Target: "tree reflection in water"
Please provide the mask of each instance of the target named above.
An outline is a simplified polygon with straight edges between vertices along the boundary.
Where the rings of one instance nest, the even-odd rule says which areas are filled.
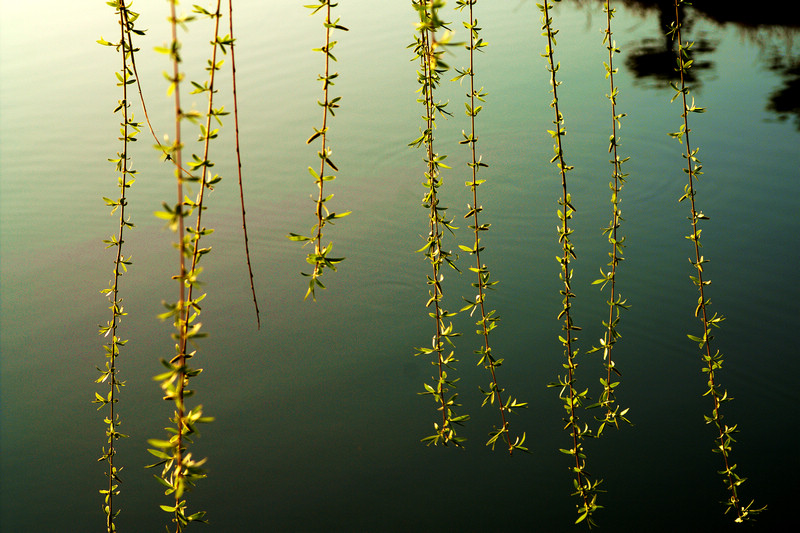
[[[772,2],[766,6],[762,3],[759,10],[754,10],[751,2],[743,0],[704,0],[681,12],[684,31],[695,44],[693,49],[695,61],[687,81],[697,89],[702,83],[698,76],[714,69],[714,63],[707,56],[714,52],[718,43],[705,35],[692,35],[692,29],[696,21],[703,18],[722,26],[733,24],[748,37],[764,45],[765,62],[771,71],[783,79],[783,85],[774,91],[766,104],[766,109],[778,115],[778,120],[786,120],[792,117],[796,127],[800,130],[800,61],[792,52],[795,38],[800,30],[800,12],[794,7],[794,3]],[[665,82],[676,80],[675,63],[676,43],[664,35],[663,37],[644,39],[633,45],[625,65],[638,80],[647,86],[662,87]],[[665,35],[674,16],[673,0],[620,0],[628,7],[641,13],[658,12],[659,24]],[[777,38],[785,42],[785,48],[779,48],[766,42]]]

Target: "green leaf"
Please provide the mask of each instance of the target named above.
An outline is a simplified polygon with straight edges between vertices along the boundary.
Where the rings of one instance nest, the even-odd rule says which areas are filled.
[[[173,444],[169,441],[162,440],[158,439],[150,439],[147,441],[149,445],[154,447],[163,449],[172,448]]]
[[[150,449],[146,450],[156,457],[160,459],[164,459],[167,460],[171,459],[171,456],[160,450]]]

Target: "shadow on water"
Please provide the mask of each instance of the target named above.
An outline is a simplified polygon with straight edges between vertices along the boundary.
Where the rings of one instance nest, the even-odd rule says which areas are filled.
[[[760,6],[757,10],[752,8],[752,3],[744,0],[706,0],[693,3],[690,8],[681,7],[681,16],[686,37],[695,43],[692,48],[694,64],[686,74],[686,81],[696,89],[702,88],[701,74],[713,71],[715,64],[708,58],[716,49],[719,41],[705,35],[693,35],[692,29],[697,21],[704,19],[723,27],[732,24],[746,35],[758,42],[762,42],[764,34],[784,40],[786,49],[768,45],[764,51],[765,63],[769,65],[769,70],[783,79],[783,85],[772,93],[766,105],[767,110],[777,115],[778,120],[785,121],[793,116],[796,128],[800,130],[800,64],[800,58],[793,56],[793,45],[795,37],[800,31],[800,14],[791,3],[773,2],[768,7]],[[663,88],[666,83],[678,80],[675,68],[676,43],[666,34],[674,17],[674,0],[620,0],[622,4],[632,11],[644,16],[656,12],[663,35],[658,38],[650,37],[638,40],[627,53],[626,66],[640,85],[646,88]],[[573,0],[581,6],[605,0]],[[528,0],[520,0],[520,6]]]
[[[693,11],[702,16],[719,24],[733,23],[739,26],[750,28],[756,28],[770,26],[780,26],[800,28],[800,15],[791,3],[773,1],[760,4],[758,10],[754,10],[752,2],[744,0],[699,0],[691,3]],[[661,19],[672,20],[674,13],[674,7],[673,0],[622,0],[621,3],[634,10],[659,11]]]
[[[783,121],[793,118],[796,128],[800,128],[800,59],[793,54],[794,39],[800,29],[800,14],[792,3],[772,2],[754,9],[752,3],[741,0],[706,0],[696,2],[690,7],[680,8],[686,37],[695,43],[692,49],[694,62],[691,70],[687,72],[687,80],[696,90],[702,86],[701,76],[713,71],[715,66],[709,58],[720,42],[709,35],[697,34],[693,31],[697,22],[704,19],[722,27],[733,25],[747,37],[764,45],[764,62],[772,73],[778,75],[783,81],[783,85],[774,91],[766,104],[766,109]],[[668,81],[678,81],[675,66],[676,43],[665,34],[674,18],[674,0],[622,0],[622,4],[636,12],[649,15],[655,12],[664,35],[659,38],[644,38],[634,44],[627,57],[626,66],[643,87],[662,88]],[[782,40],[781,47],[764,41]]]
[[[646,87],[661,88],[668,82],[678,82],[679,78],[676,69],[676,58],[677,45],[672,36],[667,33],[675,17],[672,1],[667,2],[623,2],[633,4],[635,10],[645,13],[658,10],[658,25],[662,32],[661,38],[648,37],[641,40],[633,45],[633,49],[626,59],[626,66],[640,83]],[[693,36],[694,44],[691,51],[694,62],[691,69],[685,73],[686,81],[695,87],[702,86],[697,74],[713,70],[715,63],[703,57],[715,52],[718,42],[702,36]],[[698,15],[682,7],[679,12],[683,23],[683,28],[687,35],[691,35]]]
[[[770,69],[779,75],[783,80],[783,85],[772,93],[767,104],[767,110],[777,114],[779,120],[783,121],[793,117],[796,129],[800,130],[800,58],[787,57],[776,53],[771,59]]]

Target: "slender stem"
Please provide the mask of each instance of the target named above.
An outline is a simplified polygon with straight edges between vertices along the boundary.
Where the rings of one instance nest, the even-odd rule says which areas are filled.
[[[713,405],[712,412],[714,421],[718,431],[717,440],[719,444],[715,449],[721,454],[725,468],[723,471],[726,476],[731,494],[729,503],[736,509],[737,521],[743,521],[745,513],[738,496],[737,480],[730,465],[728,439],[725,429],[721,422],[722,416],[720,412],[721,402],[715,379],[715,370],[720,366],[714,363],[717,359],[712,351],[710,330],[712,326],[708,313],[704,287],[708,283],[704,281],[702,265],[704,260],[700,252],[700,230],[698,224],[702,214],[697,212],[695,197],[695,177],[697,172],[695,151],[691,149],[688,116],[690,108],[687,99],[685,72],[686,51],[682,44],[680,11],[679,6],[681,2],[675,0],[675,37],[678,41],[680,82],[683,110],[683,142],[687,161],[688,189],[687,194],[690,201],[692,234],[691,239],[694,244],[696,273],[699,296],[698,312],[704,329],[703,344],[707,365],[708,386]]]
[[[321,158],[318,182],[318,196],[316,204],[316,210],[317,222],[315,239],[315,254],[320,255],[322,252],[322,240],[324,221],[324,181],[327,153],[327,123],[329,108],[329,87],[330,83],[329,79],[330,57],[329,52],[330,46],[331,26],[331,4],[329,0],[326,4],[325,24],[326,34],[326,40],[324,49],[325,53],[325,69],[323,83],[323,97],[324,101],[322,126],[321,131]],[[315,277],[321,275],[323,266],[322,262],[316,262],[313,274]]]
[[[568,238],[569,232],[567,211],[572,208],[569,205],[565,164],[562,142],[562,116],[559,109],[557,90],[556,70],[553,49],[552,32],[548,25],[547,38],[547,57],[550,67],[553,104],[556,119],[555,124],[557,129],[555,137],[557,145],[557,164],[560,170],[562,193],[562,201],[564,212],[560,239],[562,243],[562,274],[564,285],[564,307],[561,315],[564,319],[566,335],[564,344],[568,361],[567,366],[567,374],[569,406],[569,421],[574,450],[578,450],[579,440],[577,421],[574,382],[574,374],[576,366],[573,356],[572,342],[573,338],[571,332],[573,325],[570,311],[571,307],[570,299],[574,296],[571,289],[570,274],[570,257],[574,255]],[[579,486],[583,485],[581,472],[582,468],[580,457],[575,453],[577,479]],[[544,15],[549,21],[549,9],[548,2],[544,1]]]
[[[217,56],[221,0],[217,0],[215,15],[215,23],[214,36],[210,68],[208,92],[208,104],[207,108],[203,152],[203,162],[208,162],[211,136],[211,121],[213,114],[213,105],[215,74],[217,70],[216,61]],[[208,180],[209,164],[203,164],[200,181],[200,190],[198,194],[195,209],[197,213],[193,241],[193,247],[190,274],[194,279],[200,254],[200,242],[202,233],[204,229],[201,224],[204,207],[205,192],[208,187]],[[194,281],[188,286],[188,306],[192,307],[195,305],[192,301]],[[184,317],[185,322],[183,330],[188,331],[191,314],[188,312]],[[187,338],[183,338],[181,352],[185,354],[187,347]]]
[[[168,148],[163,146],[162,142],[158,138],[151,123],[144,98],[141,84],[135,61],[135,52],[139,49],[134,49],[130,32],[126,32],[128,45],[131,52],[131,65],[136,83],[138,92],[142,106],[143,113],[150,132],[159,148],[163,153],[166,160],[171,160],[172,156],[168,152]],[[131,24],[127,7],[124,10],[124,20],[126,27]],[[182,167],[180,168],[186,176],[190,176],[190,172]]]
[[[488,368],[491,374],[493,392],[498,403],[501,420],[501,431],[504,435],[508,448],[509,454],[513,455],[514,447],[512,443],[505,412],[506,408],[497,379],[495,358],[492,356],[489,339],[489,325],[490,319],[487,315],[485,304],[485,294],[487,290],[488,271],[481,261],[479,213],[477,191],[479,184],[477,178],[477,174],[481,164],[476,152],[477,139],[475,122],[476,114],[475,62],[474,58],[476,46],[476,23],[473,10],[475,0],[470,0],[469,5],[469,18],[470,40],[468,48],[469,52],[469,102],[470,134],[469,141],[471,160],[470,166],[472,173],[471,185],[472,195],[472,206],[474,237],[474,244],[473,249],[476,260],[477,284],[478,293],[476,301],[480,305],[481,319],[480,323],[484,346],[484,357],[488,359]]]
[[[185,411],[184,398],[188,377],[185,370],[186,361],[192,356],[187,353],[190,323],[193,319],[192,311],[197,305],[193,300],[193,292],[197,270],[197,266],[200,255],[200,242],[204,229],[202,225],[202,214],[204,207],[205,190],[208,186],[208,164],[203,164],[200,181],[200,188],[194,208],[197,214],[195,226],[192,239],[193,243],[192,255],[188,281],[183,280],[182,287],[188,285],[187,300],[183,300],[180,331],[181,331],[178,364],[181,368],[180,372],[178,390],[178,440],[176,456],[177,475],[180,479],[186,474],[183,462],[183,435],[185,423]],[[209,67],[210,73],[208,105],[206,116],[205,133],[202,162],[207,162],[211,136],[211,119],[213,115],[213,103],[215,74],[217,69],[216,62],[218,43],[220,11],[221,0],[217,0],[215,15],[215,25],[211,63]],[[176,508],[179,507],[180,495],[178,490],[176,494]],[[182,248],[187,245],[181,232]],[[182,524],[177,520],[178,531]],[[183,484],[183,479],[178,481]]]
[[[307,168],[314,177],[318,192],[315,202],[315,211],[316,223],[309,236],[291,233],[287,236],[292,240],[307,244],[313,242],[315,252],[307,254],[306,261],[314,266],[311,274],[301,273],[309,278],[309,285],[304,300],[311,296],[314,301],[317,286],[325,290],[325,286],[320,280],[326,267],[336,272],[336,264],[341,263],[345,257],[329,257],[334,242],[329,242],[326,247],[322,245],[323,229],[327,224],[334,224],[335,220],[348,216],[351,212],[337,213],[329,211],[326,203],[333,195],[325,196],[324,183],[336,179],[336,175],[325,175],[326,167],[338,171],[337,166],[332,162],[327,133],[329,117],[334,117],[336,108],[341,97],[331,97],[330,88],[338,76],[337,72],[331,72],[331,61],[337,61],[332,50],[338,42],[331,39],[333,30],[349,31],[346,27],[339,24],[339,19],[332,20],[332,8],[338,5],[328,0],[319,0],[319,5],[305,5],[315,14],[325,8],[324,14],[325,44],[320,48],[312,49],[325,55],[324,73],[320,74],[317,79],[323,83],[323,99],[316,102],[323,108],[322,125],[320,129],[314,128],[314,132],[305,143],[309,144],[317,138],[321,138],[321,147],[317,154],[320,158],[319,174],[311,167]]]
[[[612,217],[608,227],[603,230],[611,246],[609,268],[607,273],[601,271],[603,277],[593,283],[602,283],[601,289],[610,284],[610,296],[608,300],[608,320],[605,324],[605,330],[601,342],[606,373],[605,378],[600,380],[604,387],[599,403],[606,411],[597,433],[599,437],[609,422],[618,428],[620,420],[630,423],[626,416],[628,409],[621,410],[616,403],[615,390],[618,383],[612,383],[612,373],[621,376],[611,356],[615,344],[620,336],[617,330],[622,310],[629,307],[619,294],[616,282],[618,267],[623,258],[624,238],[619,235],[619,228],[623,220],[620,207],[620,194],[625,182],[626,175],[622,170],[622,165],[629,158],[621,159],[618,151],[619,141],[617,134],[624,114],[617,114],[616,99],[618,92],[614,76],[617,70],[614,66],[614,55],[619,52],[613,39],[612,22],[615,10],[611,8],[611,1],[606,1],[604,7],[606,14],[606,27],[603,41],[608,51],[608,62],[605,66],[610,88],[609,97],[611,112],[611,132],[608,151],[611,155],[612,173],[611,189]],[[589,353],[600,350],[600,348],[593,348]]]
[[[177,181],[177,212],[178,234],[179,272],[177,279],[179,284],[178,317],[178,337],[179,341],[178,354],[173,360],[180,369],[177,377],[176,410],[177,437],[172,480],[175,487],[183,485],[183,458],[184,446],[183,442],[185,410],[184,403],[186,352],[189,314],[186,303],[186,283],[187,275],[185,261],[185,230],[183,205],[184,201],[182,167],[181,122],[183,117],[180,95],[180,81],[177,30],[176,0],[170,0],[170,16],[172,40],[173,74],[172,80],[174,96],[175,116],[175,131],[174,152],[175,174]],[[175,498],[176,508],[179,503],[179,491],[175,491]],[[182,528],[176,518],[178,532]]]
[[[438,190],[442,183],[440,168],[449,168],[443,162],[447,155],[438,155],[434,149],[436,115],[450,115],[445,109],[447,102],[436,102],[433,96],[440,81],[440,74],[448,68],[439,61],[452,35],[447,30],[438,42],[435,33],[441,28],[448,29],[439,16],[439,10],[445,3],[441,0],[413,0],[412,5],[419,19],[414,45],[415,58],[420,60],[417,78],[420,85],[418,102],[425,106],[424,129],[420,127],[421,135],[408,145],[425,149],[423,160],[426,165],[424,186],[426,191],[422,199],[422,205],[428,212],[429,229],[425,246],[417,251],[424,252],[431,265],[431,274],[427,275],[428,297],[425,307],[431,310],[427,313],[435,322],[435,330],[431,347],[418,348],[417,355],[434,356],[438,374],[435,386],[426,383],[424,395],[431,395],[441,411],[441,422],[434,423],[435,433],[421,440],[429,445],[448,444],[459,446],[465,439],[456,435],[455,427],[469,419],[469,415],[456,416],[453,411],[458,406],[456,393],[446,396],[458,380],[448,376],[447,371],[456,360],[453,351],[445,355],[446,346],[454,346],[452,338],[460,335],[453,331],[453,323],[445,324],[446,319],[457,314],[448,312],[443,306],[443,293],[442,284],[444,277],[441,268],[444,263],[457,270],[452,252],[443,248],[442,239],[444,228],[452,233],[455,228],[446,217],[446,208],[440,204]]]
[[[141,85],[133,53],[134,49],[133,48],[132,38],[129,33],[127,36],[129,46],[131,50],[131,64],[136,81],[137,87],[142,105],[144,115],[150,132],[158,146],[164,150],[160,141],[156,135],[152,126],[146,106],[145,99],[144,99]],[[129,24],[127,9],[126,7],[124,10],[124,24]],[[170,159],[170,155],[166,156]]]
[[[254,280],[250,257],[245,205],[242,176],[242,167],[239,137],[239,121],[236,76],[235,51],[235,43],[233,29],[233,15],[232,0],[229,0],[229,30],[231,41],[230,48],[232,71],[235,137],[238,177],[242,218],[242,224],[245,248],[246,260],[249,274],[250,284],[257,321],[258,329],[260,329],[260,314],[254,286]]]
[[[607,370],[606,392],[607,414],[612,413],[611,403],[613,402],[613,390],[610,386],[612,377],[613,362],[611,356],[614,338],[614,304],[616,292],[616,273],[618,262],[617,232],[620,222],[620,212],[618,206],[618,195],[620,188],[620,176],[621,172],[617,146],[617,121],[613,61],[612,31],[611,26],[612,12],[610,8],[610,2],[606,2],[608,50],[609,64],[610,95],[612,119],[611,123],[613,144],[612,143],[614,197],[611,227],[612,255],[610,278],[610,287],[608,327],[605,333],[605,345],[606,349],[604,354]]]
[[[124,258],[122,252],[125,223],[126,192],[127,188],[129,123],[127,91],[129,70],[128,65],[128,51],[133,58],[133,49],[126,50],[127,9],[124,0],[120,0],[119,5],[122,59],[122,111],[123,119],[122,126],[123,148],[121,156],[121,174],[120,183],[121,193],[119,202],[120,220],[117,242],[113,285],[112,304],[111,344],[109,372],[110,376],[109,410],[109,449],[107,453],[108,467],[108,476],[106,526],[109,533],[115,531],[114,518],[115,514],[113,500],[115,489],[114,484],[117,478],[114,460],[116,452],[116,414],[115,410],[117,381],[116,358],[118,354],[118,344],[117,329],[120,317],[119,298],[120,267]]]
[[[583,507],[579,509],[579,522],[585,519],[589,528],[593,525],[592,514],[598,507],[595,503],[597,482],[591,482],[585,471],[585,457],[582,446],[583,437],[587,430],[580,430],[577,409],[583,402],[584,394],[579,394],[575,386],[575,372],[578,365],[576,361],[577,350],[574,346],[573,332],[582,329],[573,324],[571,312],[571,299],[575,297],[571,287],[571,259],[577,258],[570,237],[572,231],[568,224],[575,210],[571,203],[571,198],[568,191],[566,173],[573,168],[565,163],[562,138],[565,133],[563,116],[560,111],[557,88],[560,84],[555,77],[558,67],[554,57],[554,33],[549,11],[551,4],[546,0],[540,8],[543,14],[543,28],[547,41],[545,57],[547,58],[553,97],[551,104],[555,114],[555,130],[550,133],[555,139],[555,147],[556,155],[550,160],[558,166],[561,179],[562,197],[559,201],[559,216],[562,226],[558,228],[559,238],[562,248],[562,255],[559,261],[561,268],[561,277],[564,284],[561,294],[563,295],[562,309],[557,318],[563,319],[562,329],[565,335],[560,339],[565,350],[567,375],[563,381],[559,378],[562,394],[566,391],[565,406],[568,415],[566,419],[572,442],[572,449],[565,451],[574,457],[575,464],[573,468],[575,475],[576,494],[582,499]]]
[[[438,180],[438,171],[433,143],[433,132],[435,125],[435,111],[433,89],[434,64],[435,58],[431,45],[434,38],[431,30],[426,28],[422,34],[423,52],[421,59],[421,64],[426,82],[423,88],[426,111],[426,127],[430,135],[426,147],[428,166],[428,178],[430,197],[429,231],[434,238],[432,255],[435,259],[432,263],[433,294],[432,299],[436,328],[434,340],[437,356],[438,381],[441,388],[445,378],[445,365],[443,353],[442,326],[442,309],[440,303],[443,295],[440,284],[441,230],[439,223],[438,202],[436,187]],[[443,390],[439,390],[442,415],[442,425],[441,430],[445,431],[447,427],[447,401]]]

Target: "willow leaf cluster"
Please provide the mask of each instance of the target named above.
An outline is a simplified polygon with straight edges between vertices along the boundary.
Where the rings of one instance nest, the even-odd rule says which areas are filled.
[[[330,70],[331,61],[338,61],[332,51],[337,42],[331,39],[333,30],[349,31],[339,23],[339,19],[332,19],[332,9],[338,5],[328,0],[319,0],[318,4],[304,6],[312,10],[312,15],[324,10],[325,18],[323,25],[325,32],[325,42],[323,46],[312,50],[324,54],[324,74],[318,75],[318,81],[322,81],[323,99],[317,103],[323,108],[322,126],[318,129],[314,127],[314,133],[305,141],[309,144],[317,139],[321,140],[321,147],[317,153],[320,160],[318,172],[312,167],[308,167],[308,171],[314,178],[318,190],[315,206],[316,224],[312,227],[311,236],[289,233],[288,239],[306,244],[313,243],[314,251],[308,254],[306,261],[313,266],[312,274],[302,273],[303,276],[309,277],[309,284],[304,300],[311,296],[315,301],[315,291],[317,287],[325,289],[325,285],[320,280],[326,268],[336,271],[336,266],[346,258],[331,256],[333,241],[323,247],[323,229],[328,224],[333,225],[335,220],[348,216],[351,212],[336,213],[328,210],[327,203],[333,198],[333,194],[325,196],[324,183],[335,180],[337,176],[327,174],[329,168],[338,173],[338,168],[331,159],[332,153],[328,140],[328,117],[334,117],[341,98],[330,95],[330,88],[339,74]]]
[[[478,292],[472,299],[464,298],[466,304],[459,312],[469,311],[471,317],[477,309],[480,314],[476,323],[478,327],[476,334],[482,337],[483,344],[475,353],[479,356],[478,365],[482,365],[489,371],[491,379],[487,390],[480,389],[484,397],[482,406],[497,401],[502,424],[490,433],[487,445],[494,448],[499,439],[505,442],[511,455],[515,449],[528,450],[524,447],[525,435],[512,439],[506,414],[516,409],[527,407],[528,404],[509,397],[503,398],[504,389],[500,388],[496,375],[496,370],[504,361],[491,352],[490,334],[498,325],[500,319],[495,310],[487,310],[485,302],[487,294],[498,282],[491,279],[490,269],[481,261],[481,252],[485,249],[481,244],[481,234],[489,230],[491,224],[479,222],[479,215],[484,208],[478,204],[478,187],[487,180],[478,179],[479,170],[488,166],[477,153],[476,146],[478,139],[476,128],[476,118],[483,108],[487,94],[482,87],[476,89],[475,80],[475,52],[481,52],[489,44],[480,37],[480,28],[473,9],[478,0],[457,0],[457,10],[468,8],[469,20],[462,23],[469,33],[470,40],[464,45],[468,52],[469,65],[463,69],[455,68],[457,75],[452,81],[463,81],[466,77],[469,85],[465,107],[465,112],[469,120],[469,132],[462,130],[462,139],[459,144],[467,145],[470,151],[470,160],[468,164],[472,178],[465,182],[472,194],[472,203],[467,205],[467,212],[463,217],[473,222],[468,226],[473,232],[473,242],[469,245],[459,245],[460,250],[475,256],[475,266],[468,269],[476,274],[477,280],[471,284]]]
[[[675,20],[671,25],[669,35],[678,42],[677,67],[680,77],[679,84],[672,82],[671,85],[675,93],[671,101],[679,100],[682,107],[682,122],[678,131],[669,134],[684,146],[682,157],[687,161],[684,171],[689,178],[679,202],[689,200],[691,231],[685,238],[693,243],[694,259],[689,259],[696,274],[689,277],[698,290],[699,295],[693,315],[700,320],[702,331],[699,335],[688,334],[688,338],[697,343],[701,351],[708,388],[704,395],[712,399],[711,415],[704,415],[705,423],[715,426],[717,435],[713,451],[720,454],[724,468],[720,472],[729,494],[725,504],[725,512],[733,511],[736,515],[735,522],[750,521],[767,507],[753,509],[754,501],[746,505],[740,500],[739,489],[746,479],[736,472],[737,465],[732,462],[731,455],[734,436],[738,431],[736,424],[730,426],[723,420],[722,405],[734,399],[721,387],[717,373],[723,366],[723,354],[717,349],[712,348],[713,330],[719,327],[724,317],[710,310],[711,300],[706,294],[710,280],[704,272],[704,265],[710,261],[701,254],[701,222],[710,218],[697,208],[696,185],[702,174],[702,165],[697,156],[699,148],[692,148],[690,141],[689,113],[704,113],[706,108],[696,106],[693,96],[689,104],[690,90],[686,83],[687,71],[692,67],[691,50],[694,43],[690,41],[683,42],[681,34],[681,7],[689,3],[679,0],[674,0]]]
[[[98,43],[115,48],[120,54],[122,62],[120,71],[116,73],[117,86],[121,88],[121,96],[113,113],[121,113],[120,134],[121,150],[109,161],[115,164],[119,194],[115,199],[103,197],[112,215],[118,213],[118,224],[116,234],[103,241],[107,248],[114,248],[114,270],[108,287],[100,292],[107,297],[110,304],[111,318],[99,328],[99,334],[110,340],[104,345],[105,355],[104,369],[98,368],[100,375],[94,382],[107,385],[107,394],[96,392],[93,402],[99,405],[98,410],[107,408],[105,418],[107,445],[103,447],[98,461],[107,463],[107,486],[100,490],[104,500],[102,508],[105,515],[106,529],[108,533],[116,531],[115,521],[120,511],[114,508],[114,496],[119,495],[121,481],[119,474],[122,470],[115,460],[117,451],[116,441],[127,436],[119,431],[121,420],[115,407],[119,400],[118,395],[125,383],[119,379],[117,365],[120,349],[128,342],[119,336],[119,325],[126,314],[120,292],[121,279],[132,262],[132,258],[123,256],[123,247],[126,230],[135,228],[125,211],[128,204],[127,190],[133,185],[137,171],[130,166],[129,145],[136,141],[141,125],[135,121],[133,115],[129,110],[128,87],[136,81],[132,65],[135,50],[132,46],[131,33],[143,33],[133,28],[138,14],[128,10],[124,0],[108,2],[119,18],[120,40],[116,43],[111,43],[101,38]]]
[[[167,150],[174,162],[177,185],[177,201],[174,206],[164,203],[164,210],[155,214],[159,217],[168,220],[170,226],[177,234],[177,246],[179,253],[179,273],[172,277],[179,282],[179,298],[175,304],[165,304],[167,311],[159,316],[162,320],[172,319],[174,324],[175,354],[169,361],[161,360],[167,371],[153,378],[161,384],[165,400],[173,402],[175,411],[171,421],[175,426],[166,428],[170,435],[169,439],[152,439],[147,442],[153,447],[149,450],[159,461],[149,467],[162,466],[161,474],[155,477],[166,487],[165,494],[174,498],[172,505],[161,505],[162,510],[170,514],[176,532],[182,531],[190,522],[205,522],[205,510],[189,514],[185,494],[198,480],[206,477],[205,459],[196,460],[188,448],[197,432],[197,424],[211,422],[212,418],[204,416],[201,404],[189,409],[185,400],[194,393],[189,387],[190,380],[203,371],[188,365],[197,352],[193,348],[196,340],[206,335],[198,318],[201,312],[200,302],[205,298],[205,294],[195,295],[195,289],[199,289],[201,269],[198,261],[212,249],[201,244],[202,238],[214,231],[201,225],[206,193],[222,178],[210,174],[214,164],[209,158],[210,141],[218,137],[218,128],[212,126],[212,120],[221,125],[220,117],[228,114],[223,107],[214,108],[215,76],[224,61],[217,61],[217,52],[231,45],[232,37],[219,34],[221,0],[217,0],[215,12],[211,12],[199,6],[194,6],[194,15],[176,15],[176,0],[170,0],[170,20],[172,31],[171,46],[159,50],[169,55],[173,69],[167,94],[174,95],[175,121],[175,139]],[[214,23],[211,57],[207,64],[208,80],[201,82],[192,81],[192,94],[206,94],[208,103],[205,115],[195,111],[184,112],[181,103],[181,83],[184,77],[180,69],[181,59],[177,28],[195,19],[197,15],[212,19]],[[185,119],[199,125],[200,134],[198,140],[202,145],[201,154],[193,153],[185,171],[182,166],[183,160],[182,123]],[[190,185],[196,185],[199,189],[193,199],[190,195]]]
[[[612,349],[621,336],[618,330],[621,312],[630,307],[619,292],[616,283],[619,264],[624,260],[623,254],[625,238],[618,231],[623,220],[620,206],[622,189],[628,176],[621,168],[630,158],[621,158],[619,152],[620,140],[618,132],[622,125],[621,121],[626,114],[617,112],[616,101],[619,91],[614,78],[618,70],[614,65],[614,56],[620,52],[613,39],[612,22],[615,11],[610,5],[610,0],[603,4],[606,15],[606,27],[603,40],[608,52],[608,62],[604,63],[606,75],[610,85],[610,92],[606,95],[610,102],[611,118],[611,132],[608,151],[612,156],[612,179],[609,184],[611,191],[612,216],[608,226],[602,230],[611,246],[607,271],[600,270],[601,277],[592,283],[601,285],[601,290],[609,285],[608,318],[603,324],[605,331],[599,346],[593,348],[586,353],[592,353],[602,350],[606,375],[600,379],[603,390],[596,406],[605,410],[596,435],[601,436],[606,425],[611,424],[618,429],[620,421],[630,423],[626,416],[629,409],[619,407],[616,397],[616,389],[620,383],[617,379],[621,374],[612,358]]]
[[[445,23],[440,17],[440,11],[446,3],[441,0],[413,0],[412,5],[418,17],[414,42],[410,45],[419,64],[417,73],[419,101],[424,107],[424,127],[420,129],[421,135],[408,145],[424,149],[426,167],[422,205],[427,210],[429,226],[426,244],[417,252],[423,252],[431,265],[431,273],[427,277],[429,298],[425,304],[435,324],[435,330],[430,347],[417,347],[417,355],[433,356],[432,364],[437,368],[438,375],[432,384],[425,383],[423,395],[429,395],[433,397],[441,414],[441,421],[434,423],[435,433],[422,439],[427,444],[449,444],[460,445],[465,439],[457,435],[456,428],[469,419],[469,415],[457,415],[454,410],[461,405],[457,403],[458,394],[452,392],[458,380],[447,375],[455,361],[453,338],[459,335],[454,329],[450,319],[457,314],[444,309],[442,282],[445,278],[441,268],[448,266],[458,270],[454,262],[457,256],[443,246],[443,235],[445,230],[452,233],[456,228],[452,219],[447,219],[447,208],[439,203],[439,189],[442,184],[441,169],[450,167],[443,163],[447,156],[436,153],[434,146],[436,118],[449,114],[446,110],[447,102],[437,101],[435,92],[441,81],[441,75],[450,69],[443,59],[446,46],[450,44],[452,35]],[[437,33],[441,31],[441,35],[437,40]]]
[[[578,353],[576,332],[582,329],[573,323],[571,306],[575,295],[572,288],[572,260],[578,259],[571,239],[572,229],[569,225],[575,211],[567,185],[567,173],[574,168],[566,163],[562,139],[566,133],[564,119],[559,107],[557,74],[560,64],[555,61],[554,52],[558,30],[554,28],[550,14],[554,4],[547,1],[538,5],[542,15],[542,31],[547,43],[543,56],[547,61],[547,68],[549,72],[553,98],[550,104],[554,111],[554,130],[548,130],[554,141],[554,155],[550,162],[557,166],[561,180],[562,194],[557,212],[560,224],[557,228],[562,253],[556,259],[560,266],[559,276],[564,286],[560,291],[562,297],[562,307],[557,318],[562,321],[562,334],[559,339],[564,349],[565,361],[563,367],[567,373],[558,376],[558,381],[547,386],[560,388],[559,396],[562,400],[566,415],[564,419],[565,429],[569,432],[572,446],[568,449],[561,449],[561,452],[572,457],[574,462],[573,466],[575,495],[580,499],[577,523],[584,521],[591,527],[595,524],[593,519],[594,513],[601,507],[596,503],[601,480],[592,480],[586,469],[586,457],[583,444],[585,439],[592,436],[590,428],[580,421],[578,411],[588,399],[586,390],[580,391],[576,384],[577,357]]]

